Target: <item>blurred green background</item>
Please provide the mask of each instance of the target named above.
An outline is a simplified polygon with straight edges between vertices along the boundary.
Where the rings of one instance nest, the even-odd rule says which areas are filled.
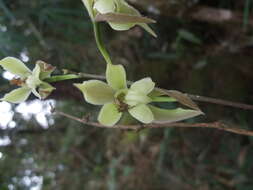
[[[72,81],[56,83],[57,89],[45,102],[36,101],[33,96],[26,104],[12,105],[0,102],[0,190],[68,190],[72,189],[117,190],[161,190],[165,189],[178,190],[253,190],[253,142],[251,137],[237,135],[211,129],[160,129],[144,130],[140,132],[123,131],[115,129],[99,129],[81,124],[58,116],[51,115],[49,111],[49,101],[58,109],[79,117],[91,114],[91,119],[96,119],[97,107],[85,103],[79,91],[71,86]],[[158,21],[152,27],[158,35],[157,40],[137,27],[125,32],[116,32],[111,30],[108,25],[103,24],[104,41],[111,54],[114,63],[123,64],[127,70],[128,80],[137,80],[148,75],[161,87],[168,89],[176,89],[184,92],[253,104],[253,59],[253,35],[252,0],[237,1],[233,0],[131,0],[130,3],[139,9],[142,14]],[[105,64],[95,45],[90,21],[81,1],[65,0],[0,0],[0,59],[9,56],[15,56],[30,64],[31,69],[35,60],[42,60],[57,67],[56,75],[64,68],[74,71],[98,74],[104,74]],[[252,129],[253,119],[253,112],[203,103],[198,104],[207,115],[192,119],[187,122],[204,122],[221,121],[248,129]],[[7,74],[1,69],[0,92],[1,97],[10,90]]]

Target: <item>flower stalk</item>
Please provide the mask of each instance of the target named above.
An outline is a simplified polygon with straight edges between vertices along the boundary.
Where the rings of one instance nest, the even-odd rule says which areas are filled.
[[[104,58],[107,64],[112,64],[112,62],[109,54],[105,47],[104,43],[101,38],[101,35],[99,23],[95,22],[93,22],[93,27],[95,39],[97,46],[100,52]]]

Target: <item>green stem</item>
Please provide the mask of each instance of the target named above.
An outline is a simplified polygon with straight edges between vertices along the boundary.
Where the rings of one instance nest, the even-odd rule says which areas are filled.
[[[100,52],[103,56],[107,64],[112,64],[112,62],[110,56],[105,47],[103,41],[102,43],[100,32],[99,23],[95,22],[93,22],[93,26],[95,38],[97,46]]]
[[[171,97],[153,97],[152,100],[152,102],[176,102],[177,100]]]
[[[65,75],[61,75],[53,76],[49,78],[44,79],[43,81],[50,83],[57,82],[61,81],[74,79],[83,78],[83,77],[78,75],[72,74],[69,74]]]

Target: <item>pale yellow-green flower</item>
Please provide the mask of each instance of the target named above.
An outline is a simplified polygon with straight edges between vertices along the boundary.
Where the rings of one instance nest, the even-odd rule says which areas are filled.
[[[145,78],[135,82],[129,88],[127,87],[126,74],[124,67],[121,65],[114,65],[108,64],[106,71],[106,77],[107,83],[97,80],[92,80],[86,81],[80,84],[75,84],[75,86],[81,90],[84,96],[85,100],[89,103],[96,105],[102,105],[98,118],[98,121],[102,124],[108,126],[112,126],[118,123],[123,114],[128,112],[132,117],[141,122],[146,124],[150,123],[173,122],[193,117],[202,114],[202,112],[197,110],[185,109],[179,108],[170,110],[166,109],[162,109],[150,104],[156,97],[161,95],[159,93],[154,96],[153,90],[154,92],[155,83],[149,78]]]
[[[55,68],[41,61],[38,61],[35,66],[35,68],[31,71],[23,62],[16,58],[12,57],[7,57],[1,60],[0,61],[0,66],[1,66],[7,71],[15,75],[16,77],[15,79],[11,81],[13,83],[21,87],[16,89],[15,89],[8,93],[1,99],[0,98],[1,101],[5,101],[13,103],[20,103],[26,100],[32,92],[36,97],[37,97],[41,99],[46,98],[55,88],[50,85],[50,84],[43,81],[44,79],[49,78],[54,69]]]
[[[146,24],[155,22],[154,20],[146,18],[147,17],[142,17],[138,10],[131,6],[124,0],[82,0],[90,16],[93,21],[107,21],[110,26],[115,30],[121,31],[128,30],[136,25],[138,25],[144,28],[147,32],[156,37],[156,35],[154,31]]]

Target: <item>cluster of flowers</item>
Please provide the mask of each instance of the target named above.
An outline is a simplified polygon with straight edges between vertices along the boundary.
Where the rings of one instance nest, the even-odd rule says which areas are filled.
[[[89,80],[79,84],[74,84],[83,94],[85,100],[89,103],[102,106],[98,116],[98,121],[102,124],[108,126],[113,126],[118,123],[128,124],[138,121],[146,124],[151,123],[173,122],[194,117],[203,113],[199,109],[184,109],[180,108],[174,109],[165,109],[154,106],[153,102],[160,102],[177,101],[176,99],[170,98],[162,92],[155,89],[155,83],[148,77],[137,81],[131,84],[129,88],[127,82],[125,68],[121,65],[108,64],[106,70],[106,79],[107,83],[97,80]],[[55,88],[47,82],[55,68],[44,62],[38,61],[32,71],[28,68],[18,59],[12,57],[8,57],[0,60],[0,66],[18,77],[10,82],[21,87],[14,90],[4,96],[1,100],[13,103],[19,103],[25,101],[31,93],[41,99],[46,98]],[[82,0],[93,22],[102,21],[107,21],[112,28],[116,30],[127,30],[138,24],[155,37],[155,32],[146,24],[153,20],[141,16],[138,11],[123,0]]]

